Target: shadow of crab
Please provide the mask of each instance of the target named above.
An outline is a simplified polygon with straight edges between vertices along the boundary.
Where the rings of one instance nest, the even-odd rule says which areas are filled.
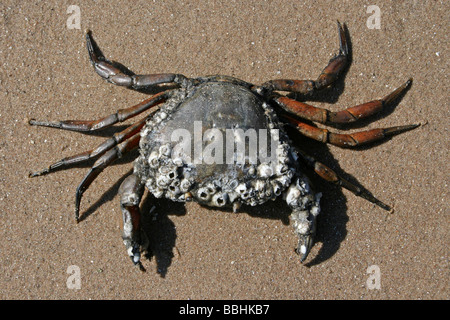
[[[181,216],[186,214],[186,209],[183,203],[174,202],[167,199],[155,199],[148,191],[144,198],[141,206],[142,212],[142,230],[145,234],[149,242],[145,256],[149,260],[155,259],[157,272],[161,277],[165,277],[172,262],[174,257],[174,249],[176,249],[176,226],[169,217],[172,216]]]

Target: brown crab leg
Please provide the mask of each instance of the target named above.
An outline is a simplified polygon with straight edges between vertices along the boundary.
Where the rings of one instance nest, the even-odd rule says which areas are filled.
[[[98,157],[102,155],[115,146],[131,137],[140,132],[140,131],[146,122],[147,118],[145,118],[140,121],[132,125],[119,133],[115,133],[112,137],[108,139],[99,145],[94,149],[84,152],[68,157],[62,159],[50,165],[49,167],[37,172],[30,173],[28,177],[34,177],[44,175],[65,167],[76,164]]]
[[[92,37],[91,31],[88,31],[86,35],[86,41],[90,59],[95,71],[104,79],[113,84],[133,89],[143,89],[155,85],[165,83],[176,83],[180,84],[187,78],[180,74],[165,73],[161,74],[135,75],[129,75],[124,73],[111,62],[106,59]]]
[[[138,147],[140,139],[140,134],[136,134],[128,140],[109,150],[95,162],[93,166],[84,178],[78,187],[76,191],[75,208],[75,217],[77,221],[80,221],[79,216],[80,205],[82,196],[84,192],[88,189],[91,184],[102,171],[114,161],[120,158],[125,154],[130,151]]]
[[[383,110],[388,105],[394,101],[406,91],[410,88],[413,79],[409,79],[408,81],[388,95],[381,99],[375,100],[342,110],[337,112],[333,112],[326,109],[316,107],[284,96],[275,97],[273,100],[281,107],[285,110],[298,116],[305,119],[325,124],[342,123],[349,123],[354,122],[360,119],[365,118]]]
[[[291,80],[283,79],[271,80],[263,84],[262,88],[267,90],[274,91],[274,90],[295,92],[303,94],[309,94],[316,90],[320,90],[327,87],[334,82],[347,66],[348,62],[349,49],[345,29],[345,23],[343,27],[337,21],[340,45],[339,54],[330,60],[328,64],[316,80]]]
[[[315,171],[315,173],[325,180],[331,182],[344,188],[350,191],[356,195],[365,199],[377,205],[383,209],[387,211],[391,211],[393,209],[389,206],[376,198],[369,192],[361,188],[337,175],[334,171],[325,165],[319,162],[312,157],[297,149],[297,151],[304,160],[309,167]]]
[[[348,134],[340,134],[331,132],[326,129],[318,128],[295,119],[288,116],[283,116],[283,118],[296,125],[297,130],[302,134],[308,137],[321,142],[328,143],[341,147],[354,147],[380,140],[384,138],[417,128],[421,124],[416,124],[386,128],[380,128]]]
[[[129,108],[119,110],[115,113],[98,120],[68,120],[52,122],[48,121],[38,121],[34,119],[29,119],[29,124],[32,125],[50,127],[79,132],[86,132],[93,131],[108,127],[117,123],[122,122],[139,114],[163,102],[169,98],[173,91],[169,90],[154,95],[138,104]]]

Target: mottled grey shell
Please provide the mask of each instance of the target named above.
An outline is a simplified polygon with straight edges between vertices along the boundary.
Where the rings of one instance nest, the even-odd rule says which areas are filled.
[[[261,204],[280,195],[289,185],[296,171],[294,164],[295,153],[291,148],[288,138],[272,109],[255,93],[243,85],[222,81],[210,81],[185,89],[178,90],[175,96],[167,100],[141,130],[140,155],[135,162],[135,172],[145,184],[148,190],[156,197],[165,197],[175,201],[187,201],[194,200],[202,204],[219,207],[231,205],[236,202],[252,205]],[[249,161],[249,152],[247,148],[244,163],[226,161],[207,164],[201,161],[195,162],[194,145],[191,149],[191,159],[175,152],[178,141],[173,141],[173,132],[180,129],[194,137],[194,121],[201,121],[202,134],[209,129],[217,129],[226,137],[226,129],[240,129],[244,131],[251,129],[267,133],[267,150],[257,149],[270,155],[272,143],[276,144],[276,161],[269,164],[258,158],[257,162]],[[233,147],[233,158],[239,157]],[[276,136],[271,129],[278,129]],[[203,140],[202,151],[207,144]]]

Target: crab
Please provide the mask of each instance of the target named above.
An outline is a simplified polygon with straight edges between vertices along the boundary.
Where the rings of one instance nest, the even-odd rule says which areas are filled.
[[[76,190],[75,205],[75,219],[81,222],[80,205],[83,194],[102,171],[114,161],[134,149],[139,148],[139,156],[135,159],[133,173],[126,177],[119,189],[120,206],[123,216],[122,238],[131,261],[142,269],[141,252],[145,249],[146,237],[142,229],[140,203],[145,188],[156,198],[164,197],[179,202],[194,201],[205,206],[238,210],[241,204],[256,206],[282,196],[291,210],[290,217],[294,231],[298,236],[297,252],[301,262],[305,261],[313,245],[317,218],[320,212],[321,192],[314,192],[306,173],[313,172],[324,179],[343,187],[386,210],[391,210],[390,206],[377,199],[368,191],[340,177],[331,169],[312,157],[304,150],[293,144],[287,133],[285,126],[295,127],[300,134],[321,142],[343,147],[356,147],[416,128],[419,124],[374,129],[347,134],[341,134],[317,127],[314,123],[330,125],[351,123],[375,114],[396,100],[411,87],[412,78],[385,97],[335,112],[313,106],[293,98],[284,92],[300,95],[306,100],[311,94],[333,85],[349,64],[349,42],[347,27],[338,22],[339,52],[328,63],[316,80],[300,80],[276,79],[257,85],[229,76],[217,75],[189,79],[181,74],[135,74],[122,65],[106,59],[88,31],[86,39],[90,60],[96,72],[109,83],[144,92],[149,90],[153,91],[150,97],[138,104],[94,121],[70,120],[53,122],[31,119],[28,124],[81,132],[98,131],[148,111],[144,117],[91,150],[59,160],[43,170],[30,173],[30,177],[40,176],[92,159],[97,159]],[[224,147],[222,137],[226,137]]]

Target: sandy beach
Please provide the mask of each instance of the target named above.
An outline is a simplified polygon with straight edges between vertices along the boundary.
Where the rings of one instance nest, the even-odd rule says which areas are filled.
[[[450,5],[444,1],[379,1],[367,11],[372,2],[319,0],[314,4],[304,1],[137,1],[133,2],[95,1],[51,1],[41,2],[3,0],[0,6],[0,135],[0,213],[0,299],[287,299],[449,299],[449,133],[448,72]],[[351,40],[352,64],[336,86],[316,95],[310,104],[335,111],[383,97],[410,78],[414,79],[412,87],[398,104],[357,125],[328,129],[343,133],[374,128],[419,123],[420,127],[377,144],[353,150],[304,141],[302,148],[341,175],[365,188],[396,210],[391,214],[339,187],[313,177],[314,188],[323,193],[315,245],[303,265],[294,251],[298,241],[288,217],[290,211],[282,199],[255,207],[244,207],[237,213],[202,207],[196,203],[180,204],[144,196],[142,211],[149,212],[146,222],[153,254],[142,262],[147,271],[143,273],[131,263],[121,239],[121,216],[118,193],[119,186],[132,169],[133,153],[113,164],[101,174],[84,195],[80,211],[88,217],[77,224],[74,217],[74,192],[90,166],[83,165],[30,179],[29,172],[42,169],[57,160],[95,147],[116,131],[111,128],[92,135],[28,125],[29,120],[97,119],[143,101],[148,95],[106,83],[93,71],[86,48],[85,33],[89,28],[107,58],[121,63],[136,73],[180,73],[190,78],[223,73],[258,85],[272,79],[315,79],[338,50],[337,20],[346,24]],[[119,127],[133,123],[130,119]]]

